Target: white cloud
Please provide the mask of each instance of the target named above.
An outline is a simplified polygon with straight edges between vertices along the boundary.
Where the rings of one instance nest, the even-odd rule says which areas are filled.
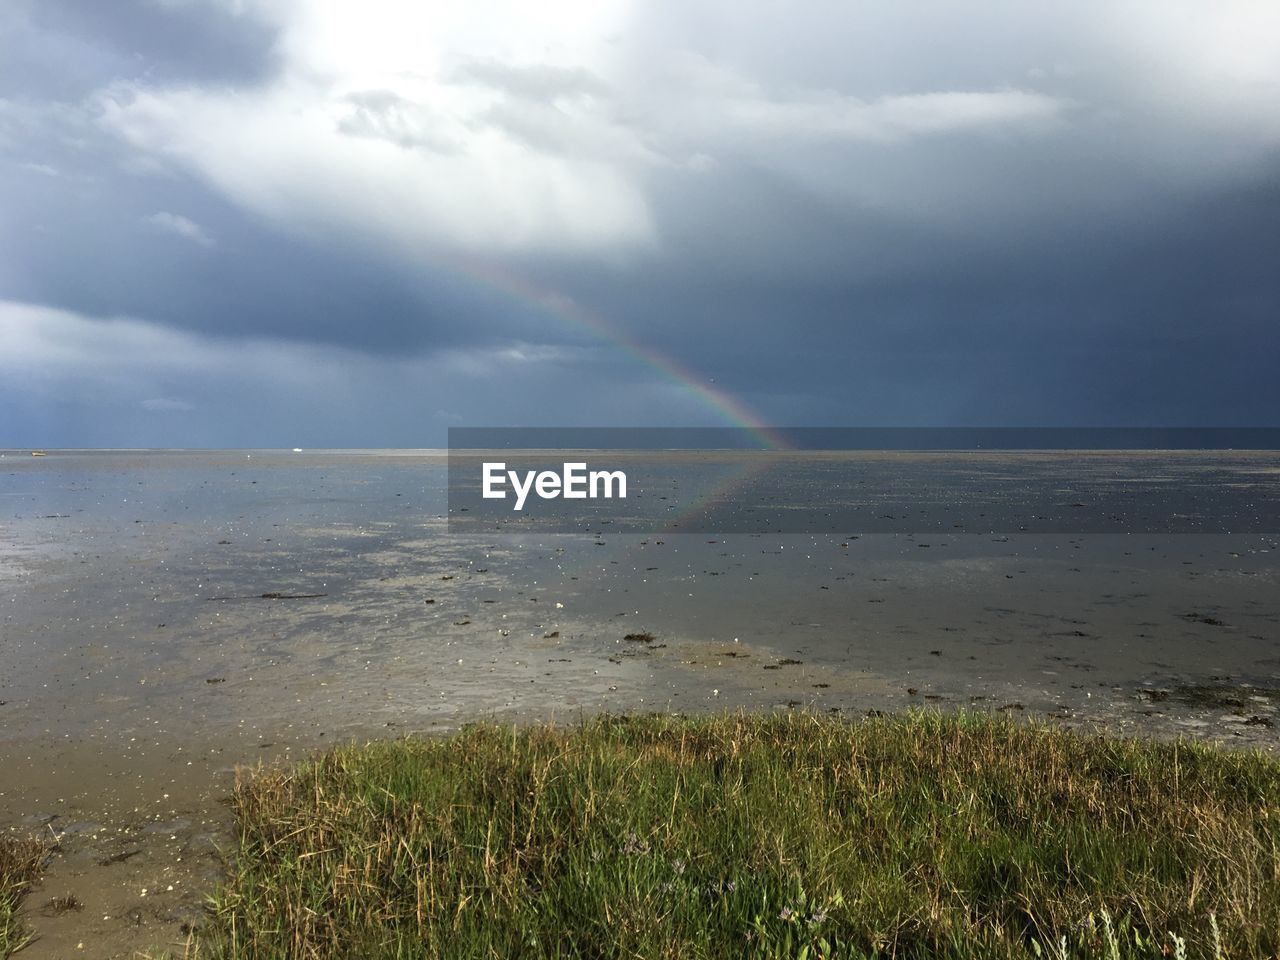
[[[699,131],[715,130],[719,137],[782,141],[795,148],[812,141],[889,142],[1001,127],[1023,126],[1055,119],[1070,105],[1069,101],[1037,92],[1012,88],[993,91],[946,91],[890,95],[866,99],[832,90],[797,89],[785,92],[771,92],[742,73],[687,52],[675,60],[669,79],[682,95],[671,120],[691,142]]]
[[[434,244],[496,250],[542,247],[580,253],[647,244],[653,225],[640,185],[622,168],[595,154],[545,149],[485,118],[508,95],[476,77],[449,79],[465,60],[525,63],[547,68],[544,86],[558,70],[590,72],[623,5],[566,1],[535,6],[513,2],[481,10],[458,4],[376,1],[360,5],[316,0],[266,6],[281,23],[279,75],[264,87],[238,91],[119,84],[100,95],[101,123],[143,153],[200,176],[237,204],[299,232],[340,230],[402,248],[413,258]]]
[[[698,54],[648,50],[629,33],[645,12],[622,0],[601,3],[570,0],[532,6],[516,2],[470,5],[385,0],[359,5],[319,0],[257,5],[280,24],[280,71],[271,83],[239,90],[118,84],[100,95],[101,123],[144,155],[200,176],[233,201],[293,231],[315,234],[339,229],[401,249],[411,260],[435,246],[600,256],[649,247],[656,238],[646,181],[654,167],[706,172],[724,154],[792,148],[817,141],[884,143],[980,130],[1038,125],[1062,113],[1063,100],[1024,89],[909,91],[864,99],[842,91],[806,88],[778,90]]]
[[[1240,169],[1280,145],[1280,4],[1263,0],[1219,0],[1213,3],[1179,0],[1150,3],[1130,2],[1102,5],[1096,26],[1103,36],[1122,38],[1124,59],[1134,107],[1119,109],[1122,123],[1150,125],[1151,117],[1141,116],[1135,107],[1145,107],[1182,141],[1170,149],[1160,142],[1141,157],[1154,167],[1204,170],[1216,175],[1225,169]],[[1162,141],[1170,135],[1161,130]]]
[[[637,186],[618,170],[593,159],[568,158],[534,150],[520,140],[428,98],[391,110],[373,111],[368,104],[316,90],[299,90],[285,85],[257,97],[185,91],[116,90],[105,102],[104,121],[137,147],[197,173],[234,201],[289,228],[327,232],[336,227],[404,248],[410,257],[437,243],[489,249],[519,249],[544,244],[571,251],[592,251],[603,245],[644,243],[651,233],[649,213]]]
[[[186,239],[199,245],[208,248],[215,246],[215,240],[198,224],[184,216],[164,211],[160,211],[146,217],[145,221],[156,230]]]

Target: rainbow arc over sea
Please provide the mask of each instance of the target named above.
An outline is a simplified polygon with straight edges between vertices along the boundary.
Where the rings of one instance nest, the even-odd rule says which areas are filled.
[[[616,347],[679,386],[728,425],[747,430],[764,449],[778,450],[789,449],[789,443],[780,431],[771,426],[740,398],[716,386],[710,381],[673,357],[641,342],[632,335],[563,294],[541,287],[529,280],[488,263],[474,260],[454,260],[456,270],[483,286],[515,301],[521,305],[572,329],[585,330],[594,337]]]

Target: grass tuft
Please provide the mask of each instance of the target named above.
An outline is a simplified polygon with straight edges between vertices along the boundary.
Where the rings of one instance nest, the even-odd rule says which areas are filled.
[[[0,958],[8,958],[28,943],[30,939],[29,933],[19,919],[19,907],[31,886],[40,876],[49,853],[49,845],[41,840],[0,837]]]
[[[850,723],[824,716],[602,717],[569,728],[472,726],[447,739],[414,739],[335,749],[296,768],[241,777],[233,796],[240,842],[234,876],[217,895],[197,953],[210,957],[525,958],[993,958],[1270,957],[1280,950],[1280,762],[1260,754],[1071,733],[987,715],[919,713]]]

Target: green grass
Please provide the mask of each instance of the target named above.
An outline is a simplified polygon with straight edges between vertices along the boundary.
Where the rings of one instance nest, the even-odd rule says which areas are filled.
[[[48,854],[48,845],[37,840],[0,837],[0,958],[9,958],[29,941],[29,936],[18,915],[20,903],[41,872]]]
[[[1280,762],[1268,757],[1196,746],[1077,735],[988,716],[921,714],[856,722],[804,715],[599,718],[569,728],[471,726],[454,737],[377,743],[335,750],[286,772],[261,772],[242,778],[232,799],[241,832],[233,876],[215,898],[197,952],[203,957],[789,958],[848,957],[1270,957],[1280,949]]]

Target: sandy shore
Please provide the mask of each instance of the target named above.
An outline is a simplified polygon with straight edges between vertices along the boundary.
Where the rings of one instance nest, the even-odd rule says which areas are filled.
[[[337,741],[447,731],[473,718],[571,718],[593,711],[817,710],[851,716],[923,706],[996,710],[1072,726],[1162,737],[1184,735],[1274,751],[1280,722],[1280,545],[1269,536],[1009,536],[449,537],[436,512],[439,491],[415,472],[340,473],[305,489],[229,462],[224,476],[156,477],[139,467],[62,478],[54,490],[8,475],[11,515],[0,541],[0,830],[58,837],[59,851],[27,907],[38,938],[23,957],[111,957],[182,942],[220,868],[218,848],[230,839],[223,805],[237,766],[281,762]],[[48,902],[69,895],[83,907],[57,913]]]

